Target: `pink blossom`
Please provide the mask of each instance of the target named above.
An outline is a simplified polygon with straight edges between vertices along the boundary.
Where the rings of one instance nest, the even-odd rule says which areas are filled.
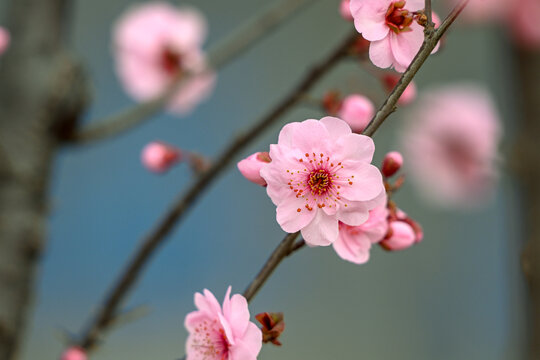
[[[379,195],[385,191],[380,172],[371,162],[375,148],[371,138],[357,134],[353,134],[348,124],[342,120],[334,117],[325,117],[319,121],[312,119],[285,125],[279,135],[278,144],[270,144],[270,155],[272,162],[262,168],[260,173],[267,183],[267,193],[276,206],[276,218],[283,230],[290,233],[300,231],[307,244],[313,246],[327,246],[336,241],[339,234],[339,221],[352,226],[362,225],[369,218],[369,211],[380,205],[383,200]]]
[[[7,49],[10,43],[10,34],[6,28],[0,27],[0,55],[4,53]]]
[[[516,0],[510,8],[510,13],[506,18],[509,23],[509,26],[517,42],[524,47],[533,49],[536,48],[540,48],[540,27],[537,20],[540,19],[540,1],[536,0]]]
[[[385,236],[388,230],[388,211],[386,207],[386,193],[381,193],[384,199],[378,206],[369,212],[369,217],[367,221],[361,225],[357,226],[350,226],[340,222],[339,227],[339,235],[337,239],[333,244],[333,248],[342,259],[358,264],[362,264],[368,261],[370,256],[370,250],[372,245],[381,241]]]
[[[406,213],[399,209],[393,207],[388,219],[389,225],[388,232],[385,237],[380,243],[381,247],[389,251],[398,251],[406,249],[422,241],[423,239],[423,231],[421,226],[415,221],[408,217]]]
[[[403,159],[402,154],[396,151],[393,151],[386,154],[383,160],[382,168],[381,170],[382,174],[386,177],[390,177],[397,173],[403,164]]]
[[[471,85],[459,84],[431,90],[423,97],[409,117],[409,127],[404,131],[403,140],[410,169],[409,173],[421,192],[442,205],[449,206],[457,206],[474,205],[482,202],[490,194],[497,177],[496,165],[498,144],[501,134],[501,126],[497,112],[491,97],[484,89]]]
[[[350,9],[350,0],[342,0],[340,4],[340,14],[342,17],[344,19],[348,21],[353,21],[353,18]]]
[[[377,66],[383,68],[393,67],[397,72],[404,72],[410,64],[420,48],[424,38],[423,27],[416,22],[416,12],[424,8],[425,0],[351,0],[350,9],[353,16],[356,29],[363,37],[371,42],[369,53],[371,61]]]
[[[242,295],[236,294],[230,297],[231,287],[228,287],[222,307],[211,292],[205,289],[204,294],[196,293],[194,299],[197,310],[186,315],[185,326],[189,333],[186,345],[187,360],[255,360],[262,346],[262,332],[254,323],[249,321],[250,316],[247,301]]]
[[[347,122],[353,131],[357,133],[361,133],[369,123],[375,112],[375,108],[372,102],[365,96],[358,94],[353,94],[346,97],[343,101],[337,116]]]
[[[260,172],[261,168],[266,164],[271,162],[268,152],[257,152],[242,160],[238,162],[237,166],[239,170],[245,178],[252,182],[262,186],[266,186],[266,181],[261,177]]]
[[[206,23],[201,14],[192,8],[177,8],[165,2],[153,2],[145,4],[132,6],[117,22],[114,29],[114,50],[116,62],[116,69],[122,83],[128,93],[139,102],[161,96],[175,78],[188,73],[190,76],[172,98],[169,104],[169,110],[179,113],[186,113],[191,111],[199,102],[208,97],[214,86],[215,80],[215,74],[206,67],[205,56],[201,49],[202,44],[206,36]]]
[[[157,141],[147,144],[143,149],[141,155],[141,161],[146,168],[151,171],[161,173],[166,171],[181,159],[181,151],[173,146]]]
[[[514,2],[520,2],[515,0],[470,0],[464,10],[462,15],[465,20],[472,22],[482,22],[494,20],[502,20],[508,15],[507,11],[510,10],[510,5]],[[450,0],[451,6],[457,6],[460,2],[460,0]]]
[[[72,347],[68,349],[62,354],[61,360],[87,360],[87,356],[86,354],[81,348],[77,347]]]
[[[399,99],[398,102],[399,105],[407,105],[411,103],[416,99],[417,93],[415,82],[411,81],[402,94]],[[400,76],[391,74],[383,76],[382,81],[386,90],[389,94],[393,90],[400,80]]]

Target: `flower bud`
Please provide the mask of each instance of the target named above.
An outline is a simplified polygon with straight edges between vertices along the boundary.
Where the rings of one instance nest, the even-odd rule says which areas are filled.
[[[0,27],[0,54],[3,54],[7,49],[10,43],[10,34],[5,28],[1,27]]]
[[[390,177],[397,173],[401,167],[403,163],[403,158],[400,153],[396,151],[391,152],[387,153],[383,161],[381,172],[386,177]]]
[[[375,108],[372,102],[365,96],[357,94],[353,94],[346,97],[343,102],[340,110],[337,116],[346,122],[347,122],[353,131],[354,132],[358,133],[362,132],[369,123],[375,112]]]
[[[342,105],[342,102],[339,91],[331,90],[333,91],[329,91],[323,96],[322,101],[322,106],[328,114],[333,116],[337,114],[340,109]]]
[[[411,81],[402,94],[398,102],[399,105],[408,105],[416,99],[417,93],[416,86],[414,82],[415,81]],[[382,80],[385,88],[388,93],[390,93],[398,83],[401,76],[390,74],[383,76]]]
[[[386,237],[380,244],[383,248],[389,251],[397,251],[406,249],[416,243],[416,235],[414,229],[407,223],[403,221],[397,220],[395,221],[391,221],[389,225],[389,231]]]
[[[340,13],[342,17],[342,18],[348,21],[353,21],[353,17],[351,13],[350,6],[350,0],[342,0],[340,6]]]
[[[256,184],[263,186],[267,185],[265,180],[261,177],[260,172],[261,168],[266,164],[271,162],[268,152],[257,152],[242,160],[238,162],[237,166],[239,170],[246,179]]]
[[[187,160],[191,169],[195,175],[196,174],[200,175],[202,174],[210,169],[212,165],[212,163],[209,158],[203,155],[194,152],[190,152],[188,156]]]
[[[85,352],[80,348],[75,346],[66,350],[62,355],[61,360],[87,360],[87,356]]]
[[[157,141],[148,144],[142,149],[141,160],[144,166],[150,171],[158,173],[162,173],[168,170],[171,166],[180,161],[181,157],[181,151],[173,146]]]
[[[263,343],[271,342],[275,345],[280,346],[282,345],[278,339],[281,334],[285,328],[284,318],[283,313],[271,313],[265,312],[265,313],[256,314],[255,318],[260,322],[262,326],[261,330],[263,335]]]

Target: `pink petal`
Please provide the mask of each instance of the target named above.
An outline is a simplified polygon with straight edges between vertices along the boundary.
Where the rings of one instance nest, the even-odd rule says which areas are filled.
[[[341,206],[338,214],[337,219],[346,224],[352,226],[356,226],[360,225],[364,223],[368,220],[369,216],[369,210],[373,209],[370,208],[368,202],[359,202],[355,201],[349,202],[345,201],[348,207]]]
[[[394,65],[397,71],[408,67],[416,55],[420,48],[424,39],[423,28],[414,21],[410,26],[412,31],[403,32],[396,34],[392,32],[389,37],[390,39],[391,50],[396,62]]]
[[[337,156],[341,157],[341,159],[347,159],[369,163],[372,161],[373,155],[375,150],[375,146],[373,140],[369,137],[364,135],[354,134],[350,134],[339,138],[337,142],[338,148],[336,151]]]
[[[425,0],[406,0],[405,9],[409,10],[410,11],[417,11],[425,8]]]
[[[327,246],[333,243],[337,239],[339,231],[338,228],[338,221],[333,217],[328,216],[322,211],[317,211],[314,209],[317,213],[313,220],[306,226],[302,228],[301,232],[304,239],[309,246]]]
[[[276,213],[276,220],[283,230],[290,233],[296,232],[308,225],[313,219],[317,210],[309,211],[305,208],[305,200],[300,197],[296,197],[295,193],[291,192],[288,198],[284,200],[277,206]]]
[[[254,323],[250,322],[247,328],[247,330],[243,337],[236,342],[235,346],[231,347],[230,351],[229,360],[256,360],[262,346],[262,332]]]
[[[387,68],[391,66],[394,61],[394,57],[392,53],[390,42],[390,38],[387,37],[381,40],[371,42],[369,49],[369,57],[373,64],[381,68]]]
[[[235,343],[235,339],[231,326],[225,317],[221,313],[217,315],[219,316],[218,317],[221,325],[224,331],[227,338],[227,341],[232,345],[236,344]]]
[[[324,125],[316,120],[311,119],[302,122],[294,131],[292,135],[292,140],[295,145],[295,147],[302,151],[309,152],[328,152],[327,143],[320,140],[329,138],[329,133]]]
[[[358,264],[363,264],[369,260],[370,254],[371,243],[368,237],[364,234],[359,234],[354,236],[345,229],[341,230],[337,240],[332,244],[334,249],[339,256],[345,260]]]
[[[384,186],[381,173],[378,168],[372,165],[361,162],[348,160],[343,162],[344,170],[338,173],[341,179],[350,179],[350,183],[344,183],[340,190],[341,196],[352,201],[367,201],[372,200],[379,196],[384,189]],[[355,178],[351,178],[353,174]]]
[[[350,126],[343,120],[335,117],[326,116],[328,117],[323,117],[320,121],[325,127],[329,134],[329,138],[332,140],[338,140],[341,136],[345,136],[352,133]]]
[[[219,313],[221,313],[221,307],[219,303],[215,297],[211,292],[204,288],[203,295],[199,293],[195,293],[194,302],[197,308],[211,317],[215,317]]]
[[[241,294],[236,294],[229,300],[227,308],[224,301],[223,312],[225,317],[230,325],[232,329],[233,334],[236,339],[243,336],[246,330],[249,323],[249,319],[250,315],[247,300]]]
[[[392,0],[364,1],[366,0],[351,0],[351,12],[354,18],[355,27],[359,33],[361,33],[366,40],[371,41],[377,41],[386,37],[390,30],[389,29],[385,22],[386,13]]]

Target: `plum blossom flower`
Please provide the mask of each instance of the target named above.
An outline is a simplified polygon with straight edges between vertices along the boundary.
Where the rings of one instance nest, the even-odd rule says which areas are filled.
[[[342,259],[358,264],[366,263],[369,259],[371,246],[383,240],[388,230],[388,223],[387,218],[389,213],[386,207],[386,194],[381,192],[381,196],[385,199],[377,207],[370,211],[368,220],[364,223],[358,226],[350,226],[340,222],[339,227],[339,235],[337,240],[333,243],[333,247],[336,252]]]
[[[371,163],[375,148],[372,139],[366,136],[352,133],[348,124],[342,120],[334,117],[324,117],[320,121],[312,119],[288,124],[283,127],[279,135],[278,144],[270,144],[270,155],[272,162],[263,167],[260,173],[267,183],[267,193],[276,206],[276,219],[284,231],[291,233],[300,231],[307,244],[311,246],[327,246],[335,242],[339,235],[339,221],[352,226],[359,226],[368,220],[369,212],[380,204],[384,199],[380,196],[384,189],[381,172]]]
[[[77,347],[72,347],[68,349],[62,354],[61,360],[87,360],[87,356],[86,354],[81,348]]]
[[[402,140],[410,167],[409,173],[421,192],[436,202],[444,206],[464,206],[477,205],[485,200],[491,192],[497,176],[496,162],[498,158],[497,149],[502,130],[497,111],[489,94],[484,89],[468,84],[458,84],[430,90],[421,100],[409,115],[408,126],[403,133]]]
[[[162,95],[175,78],[187,73],[191,76],[172,97],[168,105],[170,111],[183,114],[191,111],[199,102],[208,97],[215,84],[215,74],[207,68],[204,54],[201,49],[202,44],[206,36],[206,22],[200,13],[190,8],[177,8],[165,2],[152,2],[145,4],[132,6],[117,22],[114,29],[114,49],[117,73],[126,91],[136,100],[143,101]]]
[[[369,123],[375,112],[375,108],[372,102],[365,96],[358,94],[353,94],[346,97],[343,101],[337,116],[349,124],[354,133],[361,133]]]
[[[350,7],[356,29],[366,40],[371,41],[369,56],[374,65],[383,68],[393,67],[397,72],[404,72],[410,64],[420,48],[424,38],[423,27],[415,21],[416,12],[424,8],[425,0],[351,0]]]
[[[186,343],[186,360],[255,360],[262,346],[262,332],[254,323],[249,321],[250,316],[247,301],[242,295],[236,294],[230,297],[231,287],[226,292],[222,307],[210,291],[205,289],[203,294],[196,293],[194,299],[197,310],[186,315],[185,326],[189,333]]]
[[[468,21],[473,22],[483,22],[493,20],[503,20],[507,16],[507,12],[510,7],[509,5],[514,2],[520,2],[515,0],[470,0],[463,11],[463,18]],[[451,6],[456,6],[461,2],[458,0],[450,0]]]
[[[162,173],[166,171],[173,165],[181,161],[182,152],[177,148],[159,141],[148,143],[143,149],[141,155],[141,160],[143,164],[148,170],[159,173]]]
[[[261,177],[260,172],[261,168],[268,163],[271,162],[268,152],[257,152],[242,160],[238,162],[237,166],[239,170],[246,179],[254,183],[262,186],[266,186],[266,181]]]

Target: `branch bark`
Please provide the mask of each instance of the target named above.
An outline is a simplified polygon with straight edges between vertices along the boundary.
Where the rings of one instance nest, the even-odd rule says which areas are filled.
[[[318,0],[280,0],[249,20],[209,51],[209,67],[215,69],[221,68],[244,53],[259,41],[269,34],[276,28],[304,8],[315,3]],[[139,104],[104,119],[91,121],[89,125],[68,135],[65,140],[72,143],[86,143],[119,135],[139,125],[160,111],[174,94],[183,86],[190,75],[174,79],[171,85],[161,96]]]
[[[87,95],[82,70],[63,47],[63,36],[67,19],[69,0],[12,0],[8,9],[9,28],[12,38],[10,49],[3,57],[0,72],[0,158],[0,360],[15,359],[22,340],[32,297],[32,293],[36,270],[45,241],[47,206],[47,194],[49,175],[59,133],[73,126],[84,106]]]
[[[540,108],[538,104],[540,97],[540,52],[535,52],[518,49],[516,52],[518,64],[518,79],[521,92],[521,107],[523,111],[523,118],[521,122],[519,139],[517,142],[514,160],[519,177],[523,185],[523,194],[522,199],[524,208],[527,242],[522,253],[522,265],[524,273],[528,281],[530,295],[529,302],[531,315],[530,320],[531,324],[530,353],[529,358],[533,360],[540,359],[540,224],[538,220],[540,216],[540,189],[538,185],[540,181],[540,155],[538,151],[538,140],[540,136]]]

